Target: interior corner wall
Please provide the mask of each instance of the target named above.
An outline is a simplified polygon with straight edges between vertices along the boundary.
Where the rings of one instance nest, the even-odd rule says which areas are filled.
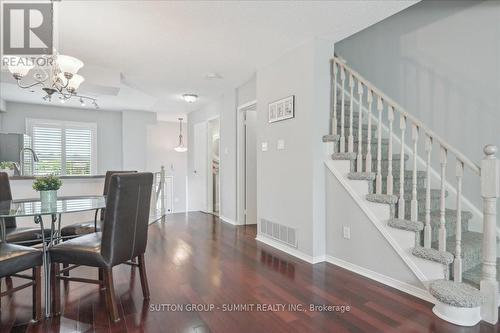
[[[298,251],[312,257],[324,255],[325,236],[324,231],[324,177],[315,173],[325,174],[322,168],[323,159],[320,152],[323,147],[321,137],[328,131],[329,115],[329,59],[334,54],[329,41],[315,39],[296,48],[257,72],[257,140],[259,148],[257,154],[257,188],[258,222],[263,218],[296,229],[298,245]],[[295,95],[295,118],[273,123],[268,123],[267,112],[268,104],[291,95]],[[285,149],[277,150],[277,140],[285,140]],[[268,151],[260,149],[261,143],[267,143]],[[259,224],[258,230],[259,236],[264,237],[261,233]]]
[[[236,96],[237,100],[237,106],[240,106],[250,102],[255,101],[257,97],[256,88],[256,75],[255,73],[252,77],[243,84],[237,88]]]

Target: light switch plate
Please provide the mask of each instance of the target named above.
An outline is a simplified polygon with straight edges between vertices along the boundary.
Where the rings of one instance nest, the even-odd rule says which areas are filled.
[[[343,237],[346,239],[350,239],[351,234],[350,233],[350,227],[346,226],[343,226]]]
[[[277,142],[277,149],[280,150],[284,150],[285,148],[285,141],[283,139],[279,139]]]
[[[268,143],[266,142],[262,142],[261,147],[262,147],[262,151],[268,151]]]

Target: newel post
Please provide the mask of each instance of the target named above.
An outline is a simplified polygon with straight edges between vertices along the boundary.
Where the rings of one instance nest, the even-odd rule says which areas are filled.
[[[496,324],[498,320],[498,314],[499,288],[496,276],[497,249],[496,242],[497,234],[496,230],[497,200],[500,194],[500,164],[495,155],[497,151],[497,147],[493,145],[487,145],[484,149],[485,156],[482,161],[481,166],[481,193],[483,200],[483,213],[484,217],[483,226],[482,271],[480,286],[481,293],[485,299],[481,309],[481,315],[482,319],[491,324]]]

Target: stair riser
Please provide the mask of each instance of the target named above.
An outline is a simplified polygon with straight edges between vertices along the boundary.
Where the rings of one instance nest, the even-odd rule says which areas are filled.
[[[445,225],[446,233],[447,231],[447,236],[454,236],[456,233],[456,222],[453,222],[447,221]],[[431,222],[432,229],[432,238],[431,236],[432,242],[437,242],[439,239],[439,223],[433,224],[435,223]],[[468,231],[468,220],[463,220],[462,223],[462,233]]]
[[[438,210],[440,209],[440,199],[438,198],[433,198],[431,197],[430,203],[431,211]],[[411,217],[411,199],[407,199],[409,200],[405,200],[405,216],[410,217]],[[422,212],[425,211],[425,207],[426,201],[424,197],[423,199],[419,199],[417,200],[418,204],[418,209],[422,211]]]

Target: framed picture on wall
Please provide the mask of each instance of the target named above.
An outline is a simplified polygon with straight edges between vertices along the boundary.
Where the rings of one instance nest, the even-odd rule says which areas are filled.
[[[268,122],[271,123],[288,119],[294,118],[295,114],[294,107],[294,95],[292,95],[287,97],[271,103],[269,104],[268,113]]]

